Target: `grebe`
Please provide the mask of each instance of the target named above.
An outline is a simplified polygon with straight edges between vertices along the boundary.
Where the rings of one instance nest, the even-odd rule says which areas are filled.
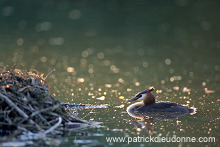
[[[163,114],[167,115],[169,112],[169,115],[177,115],[173,117],[176,117],[181,116],[188,113],[193,114],[194,114],[196,109],[191,107],[191,108],[184,106],[181,105],[176,103],[160,101],[155,101],[155,97],[152,95],[151,91],[155,90],[152,88],[140,92],[135,95],[136,96],[132,98],[127,100],[126,102],[130,102],[138,100],[142,100],[142,102],[138,102],[133,104],[128,107],[127,106],[127,111],[129,114],[136,113],[148,113],[159,114]]]

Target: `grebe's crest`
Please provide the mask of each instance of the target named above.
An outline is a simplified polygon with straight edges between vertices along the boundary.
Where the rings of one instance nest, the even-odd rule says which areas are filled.
[[[149,88],[151,89],[144,90],[136,94],[135,97],[140,97],[140,95],[145,94],[148,92],[150,92],[154,90],[154,88]]]
[[[138,93],[132,98],[128,100],[127,101],[127,102],[131,102],[137,100],[144,100],[144,98],[145,98],[147,93],[152,91],[155,89],[153,88],[148,88],[150,89],[144,90]]]

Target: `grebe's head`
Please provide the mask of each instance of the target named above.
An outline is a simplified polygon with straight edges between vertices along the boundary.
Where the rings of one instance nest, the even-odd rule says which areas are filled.
[[[130,102],[138,100],[145,100],[147,96],[147,93],[149,93],[155,89],[153,88],[151,88],[140,92],[135,95],[136,96],[132,98],[127,100],[126,102]]]

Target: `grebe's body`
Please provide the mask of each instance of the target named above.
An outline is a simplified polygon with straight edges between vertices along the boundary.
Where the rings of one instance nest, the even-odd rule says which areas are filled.
[[[152,95],[151,91],[155,90],[152,88],[153,89],[148,89],[138,93],[138,94],[134,95],[136,96],[126,101],[129,102],[131,102],[137,100],[143,100],[142,102],[138,102],[131,105],[127,108],[127,112],[130,114],[134,112],[137,113],[142,113],[161,114],[168,114],[177,115],[176,117],[178,117],[178,115],[181,115],[189,113],[195,113],[195,108],[190,108],[176,103],[160,101],[155,101],[155,97]]]

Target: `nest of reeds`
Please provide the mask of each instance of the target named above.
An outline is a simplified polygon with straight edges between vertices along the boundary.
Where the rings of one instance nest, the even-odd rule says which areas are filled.
[[[9,134],[15,130],[18,132],[29,131],[36,134],[39,133],[44,135],[51,134],[55,134],[60,131],[70,126],[77,127],[82,126],[78,124],[86,124],[86,122],[76,117],[72,112],[67,110],[64,106],[49,93],[49,88],[47,83],[44,77],[36,72],[31,71],[29,72],[25,71],[25,72],[17,69],[13,70],[4,68],[0,70],[0,128],[1,136]]]

